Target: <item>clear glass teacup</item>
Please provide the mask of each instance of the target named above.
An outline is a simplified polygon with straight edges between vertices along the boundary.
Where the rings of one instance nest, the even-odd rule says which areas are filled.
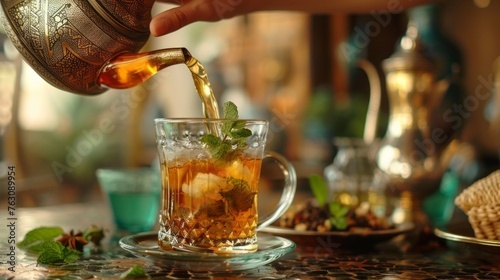
[[[232,120],[199,118],[201,119],[155,119],[156,137],[161,167],[162,189],[162,203],[160,213],[160,229],[158,235],[159,246],[163,249],[224,254],[250,253],[258,250],[257,230],[271,224],[284,214],[292,202],[296,188],[296,173],[290,162],[277,153],[265,151],[269,122],[262,120]],[[260,217],[257,209],[259,180],[262,162],[264,158],[274,158],[284,174],[285,184],[280,200],[272,213]]]

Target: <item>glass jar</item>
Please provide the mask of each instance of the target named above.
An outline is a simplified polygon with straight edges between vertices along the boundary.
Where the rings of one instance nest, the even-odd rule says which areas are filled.
[[[336,148],[336,154],[332,163],[325,168],[324,174],[328,184],[331,199],[349,207],[357,207],[366,202],[368,203],[372,212],[378,216],[382,216],[386,214],[385,180],[383,173],[378,170],[375,160],[378,145],[376,143],[368,144],[361,139],[353,138],[338,138],[333,141]]]

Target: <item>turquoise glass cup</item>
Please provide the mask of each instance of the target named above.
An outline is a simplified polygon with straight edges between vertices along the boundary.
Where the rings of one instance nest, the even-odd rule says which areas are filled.
[[[107,198],[112,214],[115,225],[118,230],[125,231],[131,233],[137,233],[152,230],[158,219],[160,201],[161,187],[159,172],[151,168],[139,168],[135,169],[99,169],[96,173],[99,184],[103,193]]]

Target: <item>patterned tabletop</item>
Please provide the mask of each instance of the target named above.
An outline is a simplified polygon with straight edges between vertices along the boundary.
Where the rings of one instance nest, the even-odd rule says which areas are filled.
[[[268,264],[250,270],[221,272],[189,270],[151,262],[145,259],[140,259],[119,247],[117,243],[118,238],[114,235],[109,212],[104,205],[92,205],[79,204],[34,208],[17,209],[14,231],[4,230],[9,224],[7,215],[0,216],[2,223],[7,225],[0,232],[0,280],[5,279],[117,279],[127,270],[136,265],[140,265],[151,279],[330,279],[500,279],[500,250],[453,243],[447,243],[431,234],[419,234],[416,239],[414,234],[400,235],[389,241],[367,248],[335,246],[324,248],[306,246],[300,240],[296,240],[297,248],[292,252]],[[93,224],[111,228],[102,248],[87,250],[81,259],[72,264],[41,265],[36,263],[36,257],[25,252],[15,247],[15,263],[11,263],[9,237],[14,235],[19,242],[28,230],[41,226],[61,226],[66,230],[83,228]]]

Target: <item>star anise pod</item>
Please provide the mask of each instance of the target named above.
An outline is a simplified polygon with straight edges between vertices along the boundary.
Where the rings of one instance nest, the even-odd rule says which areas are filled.
[[[83,251],[83,246],[89,242],[84,238],[83,237],[83,233],[79,232],[75,234],[73,230],[72,230],[68,233],[66,233],[61,236],[57,241],[62,243],[64,246],[68,246],[72,249],[78,250],[79,251]]]

